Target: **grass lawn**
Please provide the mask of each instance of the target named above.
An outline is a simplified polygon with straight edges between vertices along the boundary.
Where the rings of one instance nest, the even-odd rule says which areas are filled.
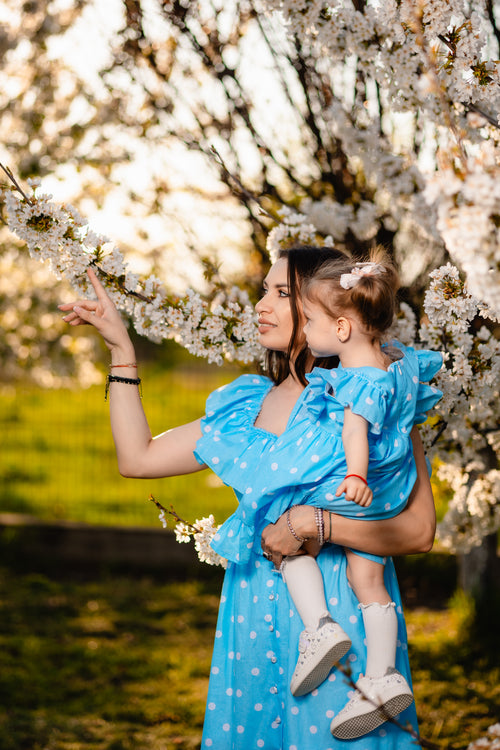
[[[234,510],[235,502],[232,490],[226,487],[209,471],[161,480],[136,480],[119,477],[108,416],[109,406],[104,401],[104,386],[72,390],[68,389],[46,390],[30,386],[0,389],[0,429],[2,436],[2,460],[0,464],[0,507],[3,512],[26,513],[47,520],[61,519],[91,523],[158,526],[158,514],[148,498],[151,492],[168,508],[172,503],[179,514],[190,521],[213,513],[220,523]],[[159,372],[142,368],[144,407],[154,434],[203,416],[207,394],[234,378],[236,373],[228,368],[186,366]]]
[[[220,584],[220,573],[207,573],[203,580],[165,581],[151,575],[55,571],[28,560],[29,570],[9,567],[0,551],[0,749],[7,750],[189,750],[199,748]],[[19,386],[0,390],[0,429],[2,433],[2,460],[0,466],[0,510],[31,514],[46,520],[61,519],[99,524],[159,525],[157,509],[147,500],[150,492],[189,521],[213,513],[219,523],[231,513],[235,504],[232,491],[209,472],[157,481],[122,479],[118,474],[102,386],[83,390],[47,391]],[[443,571],[437,555],[425,555],[425,587],[419,583],[420,596],[411,596],[416,567],[411,569],[401,587],[409,595],[406,609],[414,684],[422,736],[445,748],[464,748],[500,718],[500,658],[497,640],[499,612],[487,614],[482,620],[490,628],[477,634],[467,603],[456,598],[451,608],[445,603],[453,588],[442,594]],[[233,379],[237,371],[186,366],[161,372],[142,367],[145,409],[154,434],[203,415],[206,396],[218,386]],[[445,491],[437,487],[441,513],[446,505]]]
[[[32,572],[0,568],[0,747],[4,750],[185,750],[199,748],[220,583],[220,572],[208,574],[205,580],[163,581],[151,576],[96,575],[92,576]],[[411,661],[422,736],[445,748],[464,748],[500,717],[500,660],[495,636],[481,643],[469,636],[470,610],[461,601],[450,607],[429,608],[420,606],[407,608]]]

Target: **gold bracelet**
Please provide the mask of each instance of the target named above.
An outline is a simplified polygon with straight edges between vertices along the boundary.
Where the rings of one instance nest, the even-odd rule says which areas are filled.
[[[291,509],[290,507],[287,511],[286,516],[287,525],[290,532],[294,538],[298,541],[302,543],[306,541],[308,540],[305,538],[300,537],[296,532],[292,525],[290,517]]]

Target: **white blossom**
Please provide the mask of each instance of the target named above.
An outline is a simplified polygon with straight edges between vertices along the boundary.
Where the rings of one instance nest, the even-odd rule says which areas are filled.
[[[226,360],[248,363],[261,358],[256,317],[247,295],[233,288],[227,292],[218,291],[216,303],[202,297],[196,290],[188,289],[182,299],[169,298],[160,280],[154,274],[143,280],[136,274],[130,271],[120,250],[114,246],[107,250],[108,239],[92,231],[74,207],[54,203],[51,196],[36,192],[27,200],[21,199],[12,191],[6,191],[6,204],[9,228],[25,242],[31,256],[47,262],[57,277],[64,275],[79,294],[96,298],[85,274],[87,267],[94,266],[101,274],[101,279],[110,297],[119,310],[130,316],[138,333],[158,342],[172,337],[193,354],[220,365]]]
[[[196,520],[194,526],[196,530],[194,533],[194,538],[195,548],[198,554],[199,560],[210,565],[217,565],[227,568],[227,560],[219,555],[212,549],[211,542],[220,527],[216,525],[212,514],[207,518],[203,518],[200,520]]]
[[[191,526],[183,522],[179,522],[175,527],[175,531],[176,541],[179,543],[187,543],[191,541],[191,537],[193,533]]]
[[[306,218],[303,214],[293,211],[285,206],[280,212],[281,222],[274,228],[269,233],[267,240],[267,248],[272,262],[276,261],[280,249],[285,248],[297,243],[304,244],[313,244],[317,243],[318,235],[316,227],[314,225],[306,223]]]
[[[500,750],[500,723],[495,724],[490,726],[487,731],[487,735],[472,742],[467,746],[467,750],[478,750],[483,747],[487,750]]]

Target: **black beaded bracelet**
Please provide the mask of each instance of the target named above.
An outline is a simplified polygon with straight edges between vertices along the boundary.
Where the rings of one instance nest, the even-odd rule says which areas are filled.
[[[139,392],[141,399],[142,397],[141,378],[129,378],[108,374],[106,378],[105,395],[105,401],[107,401],[109,391],[109,387],[111,382],[119,382],[127,384],[135,385],[139,386]]]

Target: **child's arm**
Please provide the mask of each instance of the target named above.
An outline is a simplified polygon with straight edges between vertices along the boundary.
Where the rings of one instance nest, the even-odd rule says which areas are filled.
[[[368,437],[368,422],[361,416],[353,413],[347,406],[344,411],[344,423],[342,433],[342,440],[346,458],[347,468],[346,477],[335,492],[337,497],[344,493],[346,500],[353,501],[362,506],[367,506],[371,504],[373,493],[367,485],[366,479],[368,471],[369,454]]]

